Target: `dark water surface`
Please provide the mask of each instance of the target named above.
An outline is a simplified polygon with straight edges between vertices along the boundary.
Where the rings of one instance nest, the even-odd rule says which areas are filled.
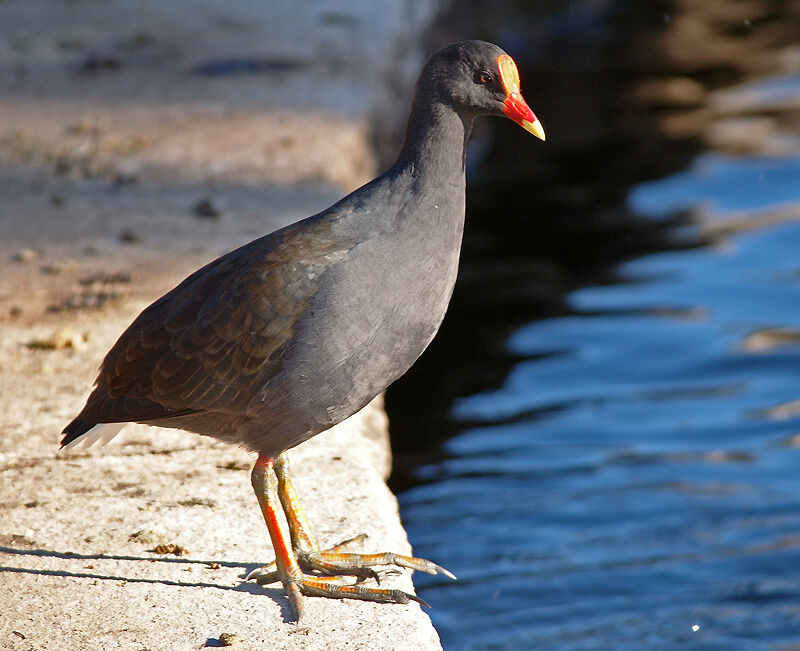
[[[740,102],[736,120],[771,119],[773,127],[755,148],[710,147],[710,137],[694,140],[682,163],[673,155],[667,173],[637,179],[634,169],[613,189],[593,187],[589,181],[560,177],[563,201],[557,188],[540,189],[523,176],[524,191],[545,197],[542,220],[566,219],[573,235],[555,232],[535,221],[540,236],[528,256],[516,249],[531,233],[505,239],[495,257],[475,242],[466,242],[466,287],[454,298],[457,324],[447,323],[431,361],[402,385],[389,398],[394,439],[419,436],[398,453],[412,468],[398,478],[403,519],[417,554],[434,560],[459,575],[458,583],[419,574],[415,580],[447,649],[800,649],[800,154],[796,126],[800,97],[800,75],[784,73],[747,78],[720,91],[727,102]],[[491,195],[470,198],[479,212],[497,199],[490,176],[498,167],[489,155],[486,175],[476,184]],[[574,157],[536,168],[552,181],[554,165],[574,166]],[[594,149],[595,160],[611,160],[625,148]],[[774,125],[777,114],[795,116],[787,128]],[[590,199],[575,203],[576,186]],[[718,114],[703,124],[711,124],[728,124]],[[721,100],[716,88],[704,105]],[[508,204],[499,203],[497,212],[508,217]],[[569,216],[584,213],[582,224]]]

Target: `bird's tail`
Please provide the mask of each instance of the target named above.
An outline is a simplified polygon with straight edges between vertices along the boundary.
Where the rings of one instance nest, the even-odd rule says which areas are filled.
[[[61,443],[61,451],[76,449],[80,447],[87,448],[100,441],[102,445],[106,444],[113,438],[124,428],[127,423],[94,423],[85,421],[78,417],[69,423],[62,432],[63,436]]]

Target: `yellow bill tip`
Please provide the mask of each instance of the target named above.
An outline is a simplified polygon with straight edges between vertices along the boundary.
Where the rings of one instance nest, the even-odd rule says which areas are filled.
[[[541,124],[538,120],[531,122],[527,120],[522,120],[521,126],[527,131],[531,133],[544,142],[546,139],[545,133]]]

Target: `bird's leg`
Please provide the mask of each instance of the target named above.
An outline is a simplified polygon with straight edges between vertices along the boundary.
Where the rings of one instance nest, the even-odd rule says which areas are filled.
[[[296,557],[290,545],[290,539],[287,534],[286,527],[280,516],[276,497],[277,491],[277,483],[273,471],[273,458],[259,456],[251,473],[251,482],[263,514],[276,556],[276,575],[282,582],[287,592],[294,616],[299,621],[303,614],[302,599],[298,585],[302,577],[302,573],[297,562]]]
[[[276,463],[272,458],[259,456],[251,474],[251,482],[266,522],[276,556],[274,569],[269,573],[282,582],[287,592],[294,617],[299,621],[303,614],[303,604],[302,595],[325,596],[335,598],[349,598],[381,602],[406,603],[412,600],[425,604],[417,597],[398,590],[365,587],[361,585],[339,585],[329,576],[319,576],[304,574],[300,567],[291,542],[298,534],[290,534],[280,515],[279,501],[277,496],[279,483],[273,470]],[[261,576],[257,576],[259,583],[265,583]],[[313,541],[313,537],[307,537],[305,541]],[[306,527],[308,522],[303,518]]]
[[[455,580],[455,575],[438,565],[424,559],[392,553],[362,554],[346,553],[342,550],[351,544],[363,541],[367,535],[362,534],[321,551],[301,506],[299,498],[290,479],[288,454],[285,452],[275,459],[274,467],[278,482],[277,492],[286,515],[293,547],[300,566],[307,570],[315,570],[326,575],[348,575],[379,580],[378,574],[371,568],[381,566],[394,565],[433,574],[443,574]],[[265,579],[265,573],[259,577],[259,583]],[[273,570],[271,580],[276,580]],[[268,566],[265,570],[273,569]]]
[[[315,569],[307,559],[308,555],[319,551],[319,546],[303,510],[296,492],[289,476],[289,465],[288,456],[285,451],[275,459],[273,465],[278,482],[277,493],[283,508],[288,524],[293,549],[300,565]],[[276,560],[254,570],[246,578],[254,579],[262,585],[272,583],[279,580]],[[334,546],[328,551],[339,551],[352,543],[359,542],[366,538],[365,534],[349,539]],[[370,571],[366,573],[352,573],[358,576],[377,578],[376,572]]]
[[[373,578],[380,582],[377,573],[368,567],[352,565],[348,567],[341,567],[330,563],[328,559],[322,557],[333,555],[340,550],[350,544],[366,538],[364,535],[341,542],[330,549],[322,552],[312,531],[290,477],[288,453],[284,452],[275,461],[275,471],[278,481],[278,494],[288,523],[293,547],[301,566],[318,571],[327,575],[352,575],[362,578]]]
[[[303,510],[298,496],[289,475],[289,461],[287,452],[282,452],[275,461],[275,472],[278,482],[278,496],[281,502],[289,527],[293,548],[298,555],[302,555],[319,550],[319,546]]]

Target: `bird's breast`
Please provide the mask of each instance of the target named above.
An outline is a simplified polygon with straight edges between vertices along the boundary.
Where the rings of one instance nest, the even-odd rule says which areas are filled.
[[[320,280],[320,288],[298,325],[298,334],[284,357],[282,377],[292,378],[290,387],[282,382],[282,390],[291,392],[293,403],[306,405],[317,421],[327,426],[339,422],[359,409],[405,372],[423,352],[438,330],[446,311],[456,278],[463,226],[463,200],[449,205],[433,202],[419,218],[404,220],[355,246],[345,259],[328,269]]]

